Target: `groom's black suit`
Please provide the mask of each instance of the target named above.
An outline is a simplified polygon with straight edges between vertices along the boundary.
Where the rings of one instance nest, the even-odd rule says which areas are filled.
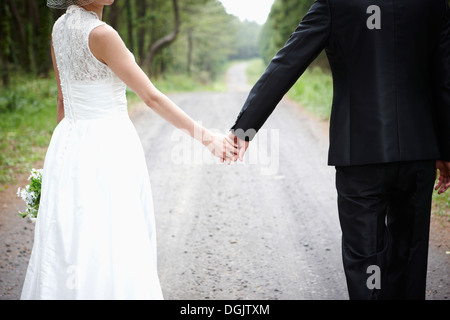
[[[337,183],[340,219],[343,232],[343,257],[350,297],[358,299],[373,298],[424,298],[431,195],[435,177],[435,159],[450,161],[450,40],[449,9],[446,0],[317,0],[283,48],[278,52],[253,88],[232,129],[240,139],[251,140],[270,115],[280,100],[322,50],[326,50],[333,76],[334,93],[330,127],[329,164],[337,167]],[[375,265],[381,268],[381,289],[370,290],[366,282],[369,276],[367,267]]]

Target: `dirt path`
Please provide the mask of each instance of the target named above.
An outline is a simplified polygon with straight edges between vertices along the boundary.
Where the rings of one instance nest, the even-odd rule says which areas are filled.
[[[325,123],[320,123],[308,116],[294,103],[284,100],[276,110],[248,151],[245,162],[226,166],[213,159],[205,150],[156,116],[152,111],[140,105],[133,109],[132,117],[145,149],[154,196],[158,235],[159,271],[165,299],[348,299],[342,267],[340,246],[341,236],[337,213],[334,180],[334,169],[326,165],[328,143]],[[0,299],[18,299],[32,243],[33,225],[14,216],[22,204],[12,196],[17,188],[13,186],[0,196]],[[233,123],[250,89],[245,82],[244,65],[237,65],[229,71],[229,91],[224,93],[187,93],[170,95],[172,99],[195,119],[212,129],[225,133]],[[439,223],[434,223],[430,248],[428,299],[448,299],[450,292],[448,275],[449,255],[445,254],[449,244]]]

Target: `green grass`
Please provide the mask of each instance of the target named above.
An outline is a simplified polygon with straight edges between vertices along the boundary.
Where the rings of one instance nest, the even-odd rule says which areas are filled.
[[[162,76],[151,80],[157,89],[165,94],[170,94],[182,92],[198,92],[202,91],[217,92],[225,92],[227,88],[226,85],[226,81],[225,72],[214,81],[201,80],[185,75],[177,75],[175,74]],[[135,93],[129,89],[127,89],[127,94],[128,104],[131,109],[134,105],[142,102],[140,98]]]
[[[328,120],[330,116],[333,90],[332,76],[318,67],[311,69],[307,69],[300,79],[297,81],[287,94],[287,96],[303,106],[307,112],[322,120]],[[249,84],[253,85],[257,81],[264,71],[265,67],[266,67],[261,59],[255,59],[250,61],[247,70],[247,76]]]
[[[289,97],[296,101],[300,102],[307,111],[322,120],[327,120],[330,118],[333,92],[333,83],[331,74],[324,72],[320,67],[315,67],[313,70],[307,69],[302,76],[291,89],[288,94]]]
[[[438,195],[436,191],[433,194],[433,210],[434,214],[443,220],[450,222],[450,190],[447,191],[447,192],[441,195]]]
[[[37,162],[42,159],[54,128],[56,124],[56,98],[57,90],[54,80],[23,77],[14,77],[12,85],[9,89],[4,88],[0,88],[0,190],[7,188],[8,184],[14,183],[18,175],[30,171],[33,165]]]
[[[306,111],[321,120],[327,120],[330,118],[333,90],[332,75],[317,67],[312,69],[308,69],[290,90],[287,96],[304,107]],[[436,191],[433,195],[433,212],[441,219],[450,221],[450,190],[439,196]],[[252,85],[257,81],[264,71],[266,67],[261,59],[256,59],[249,62],[247,70],[248,83]]]
[[[220,91],[226,91],[226,83],[225,79],[226,69],[224,69],[221,75],[216,79],[212,81],[206,75],[200,76],[202,75],[189,76],[182,74],[171,74],[160,77],[152,80],[157,88],[162,92],[166,94],[180,92],[211,91],[215,92]]]
[[[262,59],[257,58],[249,61],[248,64],[246,71],[247,80],[250,85],[254,85],[263,73],[266,67]]]

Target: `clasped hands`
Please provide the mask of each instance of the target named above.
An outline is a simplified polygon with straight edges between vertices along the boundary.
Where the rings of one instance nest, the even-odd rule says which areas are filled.
[[[227,163],[229,166],[232,162],[236,162],[238,160],[243,161],[244,156],[247,149],[248,149],[249,143],[248,141],[245,141],[237,137],[231,132],[227,135],[213,134],[209,142],[205,145],[213,155],[219,158],[223,163]]]
[[[436,164],[436,174],[437,182],[435,186],[435,190],[438,191],[438,194],[442,194],[447,191],[450,187],[450,162],[438,160]]]

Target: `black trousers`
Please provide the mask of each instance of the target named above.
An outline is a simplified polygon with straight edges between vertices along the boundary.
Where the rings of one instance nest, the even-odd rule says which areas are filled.
[[[343,167],[336,167],[336,185],[338,193],[339,218],[342,230],[342,256],[350,299],[366,300],[371,299],[425,299],[430,219],[432,195],[436,174],[436,160]]]

